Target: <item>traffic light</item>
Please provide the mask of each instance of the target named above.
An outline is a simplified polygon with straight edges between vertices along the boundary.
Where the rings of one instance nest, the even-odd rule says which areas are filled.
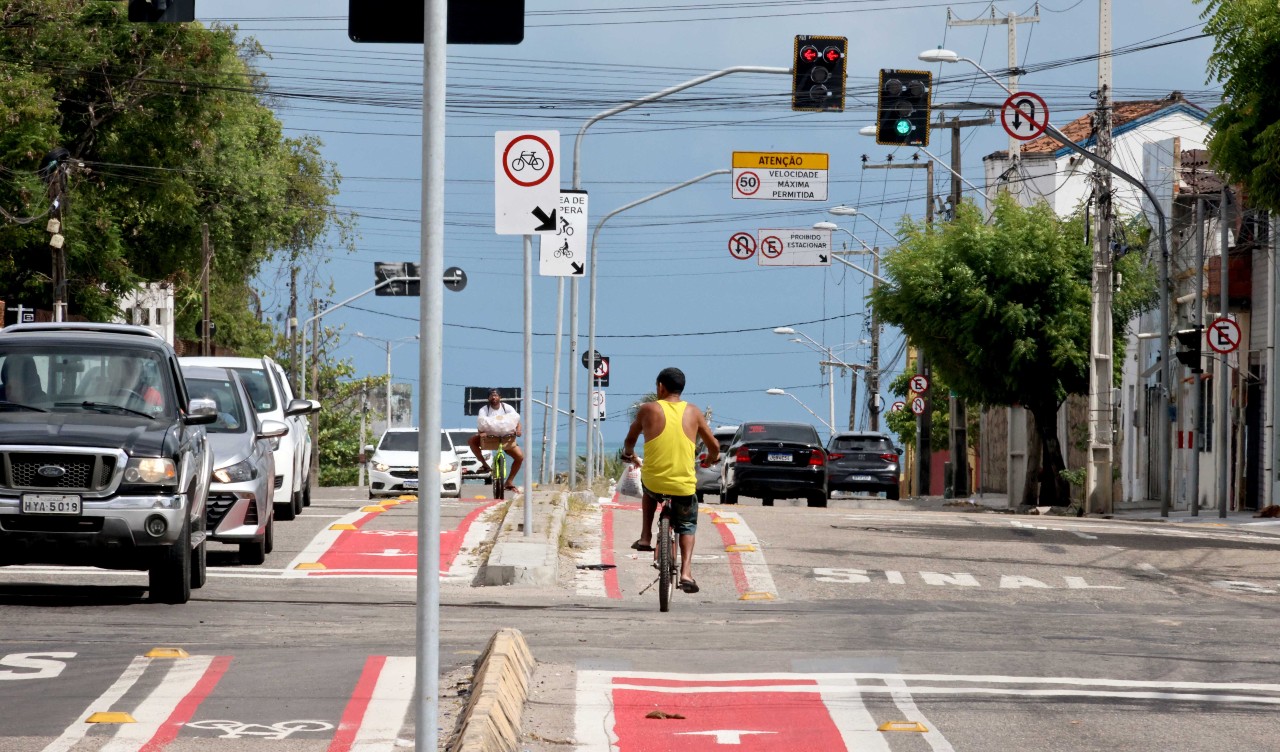
[[[928,146],[932,80],[932,73],[925,71],[914,71],[881,69],[878,95],[876,140],[878,144],[887,145]]]
[[[1179,346],[1176,356],[1179,362],[1189,367],[1193,373],[1203,373],[1201,353],[1203,337],[1203,327],[1196,326],[1189,329],[1175,331]]]
[[[799,111],[843,111],[845,102],[847,37],[796,35],[794,43],[792,109]]]
[[[190,22],[195,20],[195,0],[128,0],[128,20],[132,22]]]

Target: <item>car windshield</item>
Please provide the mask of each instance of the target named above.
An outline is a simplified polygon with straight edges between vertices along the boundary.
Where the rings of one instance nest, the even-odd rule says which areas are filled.
[[[835,450],[886,453],[895,453],[896,449],[888,437],[861,437],[837,436],[832,442],[831,448]]]
[[[379,449],[385,451],[417,451],[418,447],[418,432],[416,431],[398,431],[385,433],[379,445]]]
[[[743,441],[781,441],[807,443],[814,444],[819,443],[817,433],[811,426],[792,424],[749,424],[744,427],[742,435]]]
[[[248,429],[248,424],[234,385],[229,379],[190,379],[186,380],[190,398],[210,398],[217,404],[217,421],[206,426],[207,431],[213,433],[245,433]]]
[[[469,439],[476,433],[473,431],[448,431],[449,435],[456,451],[461,452],[469,449],[468,445]]]
[[[0,347],[0,403],[6,403],[11,409],[24,407],[58,411],[84,411],[137,413],[153,417],[174,415],[173,388],[160,354],[137,349],[123,349],[61,342],[44,346],[38,342],[24,342],[20,348],[14,343]]]
[[[277,406],[276,398],[270,384],[269,376],[263,367],[237,367],[233,368],[240,376],[258,413],[272,412]]]

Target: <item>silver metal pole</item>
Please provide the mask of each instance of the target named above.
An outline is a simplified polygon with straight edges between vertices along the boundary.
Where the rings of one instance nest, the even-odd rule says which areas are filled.
[[[524,467],[524,537],[532,537],[533,529],[532,507],[533,509],[532,434],[528,422],[532,414],[533,364],[533,256],[531,235],[523,235],[524,264],[524,382],[521,412],[524,421],[522,441],[525,460]]]
[[[834,369],[835,371],[835,365],[827,365],[828,375],[829,409],[829,418],[830,438],[834,437],[836,421],[835,416],[834,384],[835,378]],[[856,384],[856,372],[852,376]]]
[[[543,478],[543,482],[554,482],[556,475],[558,422],[560,391],[560,383],[562,360],[562,343],[564,311],[564,277],[557,277],[556,315],[556,333],[554,351],[552,392],[550,396],[550,407],[552,415],[549,440],[550,472]]]
[[[575,277],[570,282],[570,326],[568,359],[569,377],[569,411],[570,419],[568,429],[568,484],[571,491],[577,486],[577,439],[576,423],[573,419],[577,414],[576,408],[577,400],[577,377],[576,356],[578,348],[578,315],[579,279]]]
[[[694,178],[654,193],[625,205],[605,215],[597,224],[593,232],[589,258],[591,283],[590,287],[588,353],[595,353],[595,348],[598,256],[597,251],[599,233],[609,219],[630,209],[717,175],[730,174],[732,169],[720,169],[708,172]],[[589,375],[587,398],[589,427],[595,425],[594,412],[594,403],[595,379]],[[593,479],[593,468],[594,450],[588,440],[587,481],[589,487]]]
[[[387,374],[386,393],[386,429],[392,428],[392,396],[391,392],[392,370],[392,344],[389,339],[386,343],[386,370]]]
[[[1192,372],[1193,389],[1192,402],[1192,434],[1194,438],[1192,445],[1192,459],[1190,465],[1190,484],[1192,495],[1190,510],[1191,516],[1199,516],[1200,486],[1200,455],[1205,443],[1202,429],[1204,401],[1202,373]],[[1195,296],[1193,327],[1203,327],[1204,296],[1203,292],[1204,260],[1205,249],[1204,238],[1204,198],[1197,198],[1195,207],[1196,253]],[[1204,349],[1205,337],[1203,328],[1200,329],[1200,348]]]
[[[418,277],[401,276],[389,278],[378,283],[371,287],[317,313],[303,322],[300,339],[301,351],[300,364],[305,364],[307,360],[307,351],[306,328],[313,322],[332,312],[349,304],[369,293],[396,282],[419,281]],[[301,374],[299,391],[303,396],[306,392],[306,368],[304,367]]]
[[[1231,442],[1232,435],[1230,398],[1232,379],[1227,354],[1222,354],[1216,359],[1215,378],[1218,393],[1217,452],[1219,473],[1218,484],[1218,517],[1226,518],[1231,477],[1233,473]],[[1222,189],[1219,215],[1220,235],[1220,317],[1227,317],[1229,310],[1229,247],[1230,189],[1224,184]]]
[[[447,0],[424,0],[423,90],[421,171],[422,175],[421,209],[420,270],[428,284],[420,284],[419,421],[419,477],[417,582],[416,686],[415,747],[416,752],[435,752],[439,745],[438,721],[440,616],[439,612],[440,510],[441,474],[439,468],[441,434],[443,317],[443,279],[445,201]]]

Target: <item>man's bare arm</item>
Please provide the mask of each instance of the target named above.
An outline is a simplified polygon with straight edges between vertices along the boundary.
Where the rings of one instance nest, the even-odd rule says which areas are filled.
[[[635,444],[643,429],[643,422],[644,412],[646,405],[642,405],[637,411],[636,417],[630,427],[624,441],[621,458],[633,464],[638,464],[638,460],[635,456],[634,451]]]
[[[707,423],[705,417],[699,409],[696,417],[697,423],[697,434],[707,448],[707,456],[705,461],[708,465],[716,462],[719,458],[720,454],[719,443],[714,436]]]

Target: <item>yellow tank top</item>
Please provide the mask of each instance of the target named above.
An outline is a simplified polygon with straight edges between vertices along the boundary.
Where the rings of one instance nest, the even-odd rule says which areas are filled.
[[[644,445],[644,460],[641,477],[644,486],[655,493],[684,496],[693,495],[696,490],[696,479],[694,467],[695,444],[683,431],[683,416],[688,403],[683,401],[674,403],[665,400],[657,400],[666,418],[663,431],[657,436],[652,438],[646,437]]]

